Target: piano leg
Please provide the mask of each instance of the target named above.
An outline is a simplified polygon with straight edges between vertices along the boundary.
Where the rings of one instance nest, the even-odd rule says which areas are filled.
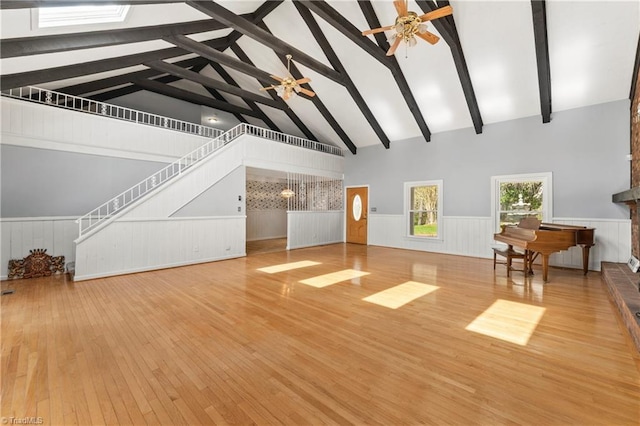
[[[543,282],[548,282],[548,268],[549,254],[546,254],[542,253],[542,258],[543,278]]]
[[[584,246],[583,244],[582,248],[582,252],[583,268],[584,275],[587,275],[588,271],[589,261],[589,251],[591,246]]]

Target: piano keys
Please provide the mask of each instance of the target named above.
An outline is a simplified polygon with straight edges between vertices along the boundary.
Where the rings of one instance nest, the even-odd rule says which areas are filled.
[[[548,260],[550,254],[568,249],[579,244],[582,248],[583,273],[587,275],[589,263],[589,250],[595,244],[594,233],[594,228],[562,224],[542,223],[538,229],[527,229],[514,226],[505,226],[500,233],[494,235],[495,240],[517,247],[525,251],[525,257],[526,269],[531,270],[532,263],[539,253],[542,257],[543,281],[548,282]]]

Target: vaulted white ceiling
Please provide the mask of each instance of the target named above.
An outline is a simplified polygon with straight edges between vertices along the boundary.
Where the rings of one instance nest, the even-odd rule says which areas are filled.
[[[546,17],[553,112],[629,98],[640,29],[640,1],[567,1],[546,1]],[[453,16],[483,125],[542,114],[541,108],[531,1],[452,1]],[[420,41],[416,47],[405,49],[402,44],[394,55],[435,142],[439,133],[474,126],[470,110],[450,48],[443,38],[436,46]],[[423,135],[391,71],[326,21],[312,12],[323,33],[365,102],[391,143]],[[114,30],[204,20],[212,18],[185,3],[133,5],[125,22],[63,28],[33,29],[33,9],[4,9],[0,11],[2,43],[15,38],[34,38],[72,32],[81,37],[88,31]],[[2,77],[34,71],[78,64],[175,47],[171,42],[159,39],[118,45],[3,58],[0,63]],[[345,86],[297,62],[294,54],[294,61],[303,75],[311,78],[310,86],[357,148],[380,144],[381,140]],[[291,1],[283,1],[264,18],[264,24],[276,37],[330,67],[331,62]],[[318,140],[346,148],[344,141],[310,100],[297,96],[288,101],[290,108]],[[286,76],[286,68],[273,50],[244,34],[236,42],[256,67],[270,74]],[[84,82],[147,69],[145,65],[134,65],[62,80],[42,81],[33,85],[52,89],[61,89]],[[327,1],[328,5],[362,31],[370,28],[357,1]],[[282,131],[300,136],[305,135],[283,110],[259,104],[260,108]],[[245,90],[267,97],[257,79],[224,65],[224,69]],[[391,1],[373,1],[372,5],[381,25],[391,25],[397,15]],[[237,15],[253,13],[262,5],[262,1],[221,1],[216,2]],[[187,35],[199,42],[228,36],[232,28]],[[178,81],[169,84],[209,97],[210,93],[197,83]],[[223,81],[219,73],[208,64],[199,71],[202,75]],[[247,104],[239,97],[220,92],[228,103],[246,108]],[[197,56],[190,54],[164,60],[174,62]],[[260,118],[244,117],[252,124],[265,126]],[[411,0],[408,8],[422,14],[422,9]],[[224,54],[237,58],[230,48]],[[440,35],[431,24],[429,31]]]

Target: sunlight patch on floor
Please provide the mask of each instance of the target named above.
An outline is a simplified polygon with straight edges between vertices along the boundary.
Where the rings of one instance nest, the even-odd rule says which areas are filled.
[[[396,309],[418,298],[428,294],[440,288],[439,287],[413,281],[409,281],[404,283],[377,293],[362,299],[362,300],[392,309]]]
[[[321,264],[320,262],[308,261],[301,261],[297,262],[294,262],[267,267],[256,269],[259,271],[269,273],[271,274],[290,270],[302,268]]]
[[[471,323],[466,328],[466,330],[475,332],[520,345],[525,346],[528,342],[544,313],[546,308],[515,302],[503,300],[497,300]]]
[[[299,281],[300,283],[312,286],[317,288],[321,288],[335,284],[339,282],[346,281],[361,277],[370,274],[366,272],[350,269],[344,270],[315,277]]]

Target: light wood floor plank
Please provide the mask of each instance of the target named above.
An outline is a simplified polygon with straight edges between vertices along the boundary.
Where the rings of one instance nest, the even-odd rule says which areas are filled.
[[[270,251],[244,258],[77,283],[67,281],[64,276],[1,283],[3,288],[16,288],[14,295],[1,296],[2,417],[42,416],[45,424],[292,424],[545,424],[636,425],[640,423],[640,358],[626,333],[598,273],[554,269],[551,282],[543,285],[539,271],[531,278],[515,273],[508,279],[504,268],[493,271],[493,261],[369,246],[341,244],[290,251]],[[545,308],[526,344],[520,345],[465,329],[497,300]],[[393,309],[362,300],[410,281],[440,288]],[[318,288],[300,282],[345,270],[363,271],[366,275]],[[311,266],[268,274],[258,269],[302,261],[319,262]]]

